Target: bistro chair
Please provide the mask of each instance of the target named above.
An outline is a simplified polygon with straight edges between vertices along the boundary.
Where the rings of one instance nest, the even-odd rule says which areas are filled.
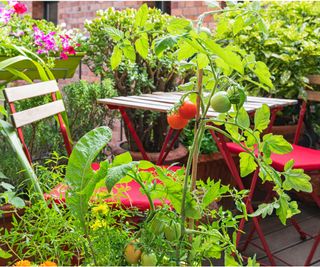
[[[284,155],[274,154],[271,155],[272,165],[277,171],[283,171],[286,163],[293,158],[294,164],[293,168],[297,168],[302,169],[307,172],[320,172],[320,150],[305,147],[298,145],[299,139],[300,138],[308,102],[320,102],[320,92],[308,90],[307,89],[305,98],[301,98],[302,102],[301,104],[297,128],[292,146],[293,148],[292,152]],[[312,259],[320,243],[320,229],[318,235],[313,236],[303,231],[293,217],[290,221],[299,233],[302,240],[306,239],[307,236],[314,238],[314,243],[306,259],[305,264],[306,266],[311,264]],[[229,152],[236,154],[243,152],[243,149],[239,145],[229,142],[226,145]],[[313,187],[313,191],[310,194],[316,204],[320,209],[320,197]],[[310,83],[313,84],[320,85],[320,79],[315,76],[310,76]],[[244,250],[249,243],[255,230],[256,229],[252,228],[245,243]],[[253,174],[253,181],[255,184],[258,172],[257,171]],[[250,195],[252,197],[255,185],[249,190],[253,189]]]
[[[11,87],[4,89],[5,98],[9,105],[13,125],[16,130],[24,151],[31,165],[32,163],[32,157],[26,144],[22,129],[22,127],[52,116],[56,116],[57,118],[60,130],[63,137],[65,147],[69,157],[72,151],[72,146],[61,113],[65,111],[65,107],[63,101],[56,96],[60,93],[56,80],[51,81],[43,82],[15,87]],[[129,182],[129,183],[117,186],[113,189],[113,193],[116,193],[118,188],[124,185],[129,189],[126,193],[126,197],[120,197],[121,205],[127,208],[134,207],[138,208],[140,210],[146,210],[150,208],[149,202],[146,196],[140,192],[140,185],[134,181]],[[16,111],[15,102],[44,95],[51,95],[52,102],[18,112]],[[59,184],[49,192],[51,193],[44,195],[48,199],[52,199],[57,203],[65,203],[65,195],[68,188],[66,184]],[[92,170],[99,170],[99,163],[92,163]],[[158,206],[164,204],[159,200],[155,200],[153,205]],[[181,167],[173,166],[169,169],[174,172]],[[115,199],[106,199],[106,201],[114,203]],[[105,191],[106,187],[100,190]]]

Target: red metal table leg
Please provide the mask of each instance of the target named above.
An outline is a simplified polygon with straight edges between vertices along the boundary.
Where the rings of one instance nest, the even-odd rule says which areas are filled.
[[[224,139],[222,135],[220,133],[218,139],[217,135],[212,131],[210,131],[213,137],[216,142],[219,149],[225,159],[228,166],[233,176],[234,177],[239,188],[241,190],[245,189],[238,171],[234,161],[227,147]],[[264,235],[259,224],[258,218],[257,217],[253,217],[252,219],[256,230],[261,241],[263,247],[269,260],[271,265],[275,266],[276,265],[269,247],[267,243]],[[249,212],[252,213],[254,212],[253,208],[250,202],[250,200],[246,205]],[[244,222],[243,221],[241,225],[239,225],[239,229],[240,233],[242,232],[244,224]]]
[[[166,150],[168,144],[173,133],[173,129],[170,127],[163,144],[160,152],[159,157],[157,161],[157,165],[161,165],[162,161],[163,162],[162,158]]]
[[[163,164],[164,161],[168,155],[172,148],[175,142],[177,141],[180,134],[182,130],[178,130],[175,135],[173,139],[169,145],[169,146],[166,150],[166,152],[159,162],[159,165]]]
[[[142,155],[145,160],[149,160],[149,158],[146,153],[140,140],[132,124],[132,123],[129,118],[124,108],[123,107],[119,107],[119,110],[123,118],[123,119],[127,126],[138,148]]]
[[[307,266],[309,266],[311,263],[313,257],[316,251],[316,250],[320,243],[320,230],[316,238],[315,237],[315,241],[308,256],[304,265]]]

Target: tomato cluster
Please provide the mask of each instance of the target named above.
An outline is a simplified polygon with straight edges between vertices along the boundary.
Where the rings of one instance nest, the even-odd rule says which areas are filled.
[[[185,101],[177,107],[171,112],[167,115],[167,121],[170,127],[177,130],[182,129],[188,124],[189,120],[194,118],[196,116],[197,110],[197,105],[190,101]]]
[[[245,91],[241,88],[233,86],[231,86],[226,92],[224,91],[220,91],[214,94],[212,98],[210,103],[213,110],[217,112],[222,113],[228,112],[231,108],[231,106],[233,103],[236,107],[238,109],[243,106],[244,103],[246,99]]]

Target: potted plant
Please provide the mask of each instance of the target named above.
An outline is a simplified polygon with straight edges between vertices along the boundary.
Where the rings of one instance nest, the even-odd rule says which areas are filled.
[[[189,72],[184,71],[180,68],[180,64],[177,59],[176,50],[173,48],[160,55],[156,55],[153,49],[156,39],[166,35],[170,26],[170,21],[176,17],[165,14],[162,14],[160,10],[153,8],[149,8],[144,3],[139,10],[127,9],[120,11],[110,8],[104,11],[101,10],[97,12],[97,17],[92,20],[85,23],[85,27],[89,34],[89,38],[85,45],[86,56],[84,61],[93,72],[102,78],[111,76],[114,80],[116,89],[119,96],[138,95],[144,93],[151,93],[157,91],[167,92],[177,90],[176,87],[188,77]],[[127,108],[127,112],[144,147],[149,152],[159,152],[163,143],[167,130],[166,115],[147,111],[131,110]],[[128,141],[128,149],[132,151],[139,151],[126,126],[125,127],[126,138]],[[191,27],[188,21],[185,27]]]
[[[37,20],[33,19],[28,15],[22,15],[27,11],[26,4],[10,1],[1,11],[0,34],[0,62],[17,55],[15,50],[8,48],[7,44],[22,46],[31,51],[36,53],[46,61],[51,69],[56,79],[61,78],[72,78],[77,67],[84,54],[81,52],[80,43],[79,43],[81,36],[77,30],[67,30],[60,26],[56,26],[51,22],[44,20]],[[36,67],[30,61],[20,61],[19,64],[13,64],[12,67],[19,71],[23,71],[31,80],[39,79],[39,74]],[[1,70],[0,75],[0,80],[11,80],[17,78],[10,71]]]

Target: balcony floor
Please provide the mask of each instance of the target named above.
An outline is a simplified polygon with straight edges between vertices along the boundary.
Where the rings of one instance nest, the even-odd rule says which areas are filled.
[[[307,256],[309,253],[315,240],[308,236],[306,240],[301,240],[298,234],[289,220],[286,226],[282,225],[277,217],[275,216],[270,216],[262,220],[261,225],[263,232],[265,233],[266,239],[275,258],[276,264],[280,266],[292,265],[297,266],[303,266]],[[299,203],[301,213],[294,217],[304,231],[313,236],[320,232],[320,210],[318,207]],[[263,265],[269,265],[269,263],[260,241],[256,233],[255,234],[253,240],[243,254],[249,256],[256,254],[257,260]],[[319,245],[313,258],[312,263],[313,266],[320,266],[320,245]],[[245,228],[247,232],[251,226],[251,222],[248,222]],[[243,241],[246,238],[242,238]]]

